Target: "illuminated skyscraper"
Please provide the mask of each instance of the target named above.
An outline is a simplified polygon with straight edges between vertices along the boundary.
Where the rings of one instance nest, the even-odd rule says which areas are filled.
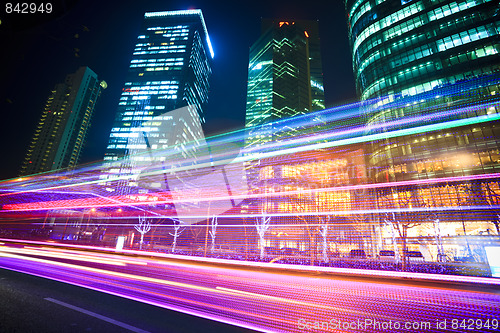
[[[376,98],[378,103],[366,103],[368,128],[371,134],[387,131],[385,124],[392,124],[405,117],[415,122],[398,123],[398,130],[433,125],[423,133],[412,133],[398,137],[388,136],[384,139],[374,140],[367,145],[367,167],[371,181],[379,183],[413,181],[451,177],[446,186],[429,184],[377,190],[373,193],[373,202],[380,209],[426,209],[433,211],[432,218],[422,213],[418,218],[420,224],[412,233],[412,238],[404,241],[403,250],[421,247],[439,261],[446,257],[444,250],[455,256],[485,258],[479,253],[486,242],[478,238],[475,244],[467,239],[467,235],[486,235],[495,229],[496,213],[490,208],[500,193],[498,177],[491,176],[500,171],[498,104],[500,81],[499,75],[500,23],[498,0],[345,0],[346,13],[353,59],[353,66],[358,96],[363,100]],[[434,222],[436,241],[421,242],[416,239],[425,235],[423,224],[427,221]],[[460,244],[455,247],[440,243],[439,222],[444,223],[451,244]],[[461,176],[470,177],[483,174],[487,180],[460,180]],[[455,207],[460,213],[439,211],[443,207]],[[475,204],[482,209],[470,209]],[[386,217],[378,217],[382,223]]]
[[[248,73],[248,79],[246,113],[246,126],[248,130],[247,147],[256,147],[279,138],[280,137],[294,135],[298,129],[288,129],[286,133],[272,126],[274,121],[295,116],[324,108],[324,95],[319,42],[318,25],[316,21],[282,21],[262,20],[262,36],[251,46]]]
[[[20,174],[25,175],[75,166],[78,162],[85,140],[95,106],[101,91],[107,84],[103,81],[99,82],[96,74],[89,67],[81,67],[73,74],[68,75],[64,83],[57,84],[49,97],[21,168]]]
[[[145,14],[143,26],[137,40],[130,64],[126,81],[123,88],[114,123],[105,155],[104,160],[111,161],[116,160],[126,155],[130,149],[136,149],[133,138],[139,138],[139,132],[148,131],[150,137],[158,138],[156,143],[162,143],[161,137],[167,135],[160,131],[161,124],[152,123],[147,129],[141,128],[142,124],[152,120],[163,113],[189,105],[195,108],[202,123],[205,121],[204,112],[208,100],[209,80],[212,71],[211,62],[214,55],[203,16],[201,10],[184,10],[180,11],[149,12]],[[128,173],[125,169],[118,173]]]
[[[463,96],[478,95],[484,95],[484,101],[495,98],[496,91],[478,89],[494,82],[494,74],[500,70],[499,53],[500,19],[497,1],[485,0],[416,0],[412,1],[394,0],[346,0],[346,11],[353,57],[354,71],[358,93],[361,99],[377,97],[381,98],[379,106],[388,105],[383,111],[372,113],[368,120],[369,125],[395,120],[403,116],[429,114],[439,112],[433,105],[445,102],[458,109],[463,101],[458,92],[452,100],[444,95],[449,84],[455,84],[455,90],[462,91]],[[481,127],[463,127],[457,132],[443,131],[429,133],[428,138],[411,137],[373,142],[368,163],[374,171],[372,175],[376,181],[383,181],[435,177],[439,175],[447,163],[441,161],[442,157],[449,154],[441,149],[474,155],[469,158],[476,161],[481,154],[486,154],[494,160],[498,159],[498,144],[491,132],[496,125],[488,123]],[[413,102],[394,107],[389,103],[414,96]],[[480,110],[466,117],[498,112],[494,109]],[[474,140],[462,139],[470,132],[474,132]],[[478,160],[475,166],[482,168],[483,163]],[[448,140],[451,135],[458,141]],[[432,151],[441,156],[431,156]],[[473,84],[474,80],[485,81]],[[436,143],[430,148],[430,142]],[[426,156],[418,152],[425,151]]]
[[[282,22],[282,25],[297,25],[299,34],[302,35],[302,31],[307,38],[308,46],[309,70],[310,74],[311,96],[311,111],[322,110],[325,108],[323,80],[323,72],[320,47],[319,28],[318,21],[312,20],[295,20],[290,22]],[[262,19],[262,32],[264,33],[274,25],[275,25],[277,20],[267,19]]]
[[[262,36],[250,47],[250,58],[248,70],[248,79],[246,113],[246,127],[247,131],[246,146],[248,153],[253,154],[273,143],[310,134],[318,129],[316,126],[283,121],[293,117],[324,109],[324,95],[318,22],[302,20],[289,21],[269,20],[264,19],[262,23]],[[247,165],[247,178],[251,192],[263,194],[261,198],[243,207],[268,213],[284,213],[315,210],[313,200],[306,201],[299,195],[291,195],[267,199],[267,194],[272,193],[306,189],[317,186],[317,183],[306,176],[311,174],[320,166],[326,169],[339,161],[323,163],[310,156],[304,156],[296,161],[286,161],[278,157],[270,157],[263,159],[255,159]],[[273,217],[272,222],[285,221],[278,217]],[[316,177],[319,183],[321,177]]]
[[[413,95],[430,90],[437,86],[451,83],[471,77],[494,72],[500,68],[498,57],[500,49],[499,35],[500,21],[498,1],[487,0],[345,0],[350,43],[352,48],[353,66],[358,94],[363,99],[394,94]]]

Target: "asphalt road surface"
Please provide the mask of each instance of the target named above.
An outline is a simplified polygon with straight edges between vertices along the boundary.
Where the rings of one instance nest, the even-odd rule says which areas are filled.
[[[227,333],[254,332],[250,330],[177,312],[116,296],[68,284],[13,271],[0,269],[0,332],[31,332],[35,333],[56,332],[105,332],[109,333],[122,332],[178,332],[182,333],[197,332]]]
[[[500,309],[499,279],[450,277],[436,277],[427,279],[415,274],[398,278],[382,271],[379,276],[364,276],[360,273],[340,274],[336,271],[328,272],[295,269],[277,265],[233,263],[229,261],[184,258],[179,256],[131,253],[125,254],[90,248],[63,248],[49,244],[17,244],[0,245],[0,267],[36,275],[188,314],[245,328],[263,331],[292,332],[491,332],[499,331]],[[167,315],[164,320],[150,320],[148,311],[129,311],[125,305],[99,307],[101,303],[93,301],[105,296],[88,296],[88,300],[81,303],[71,296],[67,298],[63,287],[46,288],[57,293],[37,296],[31,308],[47,307],[48,329],[59,314],[73,311],[73,316],[83,316],[83,312],[68,308],[68,304],[143,330],[165,332],[209,332],[202,323],[183,329],[184,323],[192,319],[172,320],[172,326],[162,327],[171,321]],[[30,299],[28,292],[18,298]],[[97,322],[91,325],[109,325]],[[101,327],[91,329],[101,332]],[[93,317],[89,325],[98,317]]]

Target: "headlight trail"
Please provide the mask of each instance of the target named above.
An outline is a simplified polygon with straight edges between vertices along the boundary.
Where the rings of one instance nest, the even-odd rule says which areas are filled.
[[[40,211],[57,209],[72,208],[109,207],[120,207],[125,205],[130,207],[134,207],[155,204],[162,204],[179,203],[196,201],[205,202],[223,200],[234,198],[238,199],[253,198],[269,198],[302,194],[305,195],[317,193],[339,192],[346,191],[361,191],[388,188],[416,186],[439,184],[458,183],[468,181],[494,179],[500,178],[500,173],[493,173],[489,174],[484,174],[416,180],[374,184],[349,185],[315,189],[297,190],[259,194],[250,194],[231,196],[209,196],[201,198],[195,197],[189,197],[183,200],[161,200],[162,194],[164,197],[167,193],[142,194],[143,200],[133,200],[126,196],[118,197],[104,197],[99,195],[98,198],[93,198],[70,200],[64,200],[44,201],[37,203],[5,204],[0,212],[0,216],[7,211]],[[496,209],[493,205],[488,209]],[[157,198],[153,200],[148,200],[148,198]],[[440,210],[440,208],[434,207],[433,209]],[[155,214],[161,216],[161,214],[153,212]],[[449,209],[458,209],[452,207]]]
[[[29,252],[4,246],[0,247],[0,267],[61,281],[166,308],[243,327],[273,332],[302,332],[306,326],[327,325],[329,331],[352,331],[353,323],[360,323],[353,331],[381,332],[375,324],[399,323],[402,327],[391,330],[395,332],[405,331],[404,325],[421,323],[430,332],[441,332],[435,322],[473,319],[481,322],[498,320],[500,297],[493,286],[478,292],[464,284],[471,283],[472,279],[455,280],[435,280],[434,276],[406,273],[406,279],[383,272],[371,272],[373,279],[367,280],[353,278],[320,268],[307,267],[313,275],[307,274],[305,268],[288,269],[283,265],[267,265],[266,271],[262,271],[258,264],[244,265],[224,261],[224,267],[217,267],[218,261],[199,259],[186,265],[173,257],[160,256],[154,259],[139,257],[125,266],[111,264],[122,259],[126,262],[131,258],[108,252],[96,254],[91,251],[64,249],[75,254],[79,252],[86,257],[107,258],[110,264],[102,264],[97,267],[95,261],[65,260],[71,262],[61,262],[62,258],[51,253],[59,253],[59,249],[49,249],[31,242]],[[476,279],[479,284],[487,279]]]
[[[433,105],[429,113],[424,109],[420,109],[420,114],[408,114],[400,119],[366,126],[360,117],[352,117],[353,113],[369,112],[366,117],[380,113],[387,109],[402,107],[409,101],[394,102],[378,105],[383,98],[345,106],[328,109],[315,113],[282,120],[276,123],[274,127],[304,127],[312,124],[311,119],[319,115],[325,118],[325,122],[335,123],[345,121],[349,124],[347,129],[340,126],[325,133],[309,134],[267,145],[258,149],[245,150],[239,158],[226,160],[223,152],[211,159],[202,156],[195,166],[180,167],[167,165],[167,169],[171,172],[179,172],[196,168],[203,168],[234,163],[243,163],[263,158],[281,156],[294,153],[343,146],[388,138],[392,138],[449,128],[494,121],[500,119],[498,114],[487,114],[471,117],[477,110],[496,109],[499,104],[498,100],[478,102],[471,104],[464,103],[452,109],[445,103]],[[73,171],[64,176],[66,172],[44,174],[26,177],[29,181],[12,179],[8,181],[0,182],[0,191],[6,191],[11,192],[0,194],[9,196],[13,194],[27,193],[31,191],[46,191],[67,188],[76,188],[86,186],[103,184],[109,181],[99,179],[98,175],[102,172],[102,166],[98,164]],[[244,132],[238,132],[222,137],[218,136],[208,140],[208,144],[216,146],[244,140]],[[171,150],[154,150],[153,155],[168,156]],[[460,92],[451,89],[441,91],[440,95],[460,94]],[[145,175],[156,175],[165,172],[161,168],[150,172]],[[114,178],[115,181],[129,178],[126,176]],[[424,99],[432,99],[433,95],[425,94]],[[379,129],[384,132],[370,134]],[[475,83],[471,83],[471,87],[475,88]],[[63,183],[56,185],[63,178]],[[451,117],[452,120],[442,121]],[[410,127],[401,129],[401,126]]]
[[[269,127],[253,127],[204,139],[201,134],[190,142],[175,141],[176,145],[147,144],[150,127],[135,125],[133,135],[123,136],[144,141],[130,142],[130,155],[121,159],[0,182],[0,267],[53,279],[203,317],[264,331],[293,332],[320,330],[340,332],[359,331],[381,332],[386,325],[399,324],[387,331],[439,332],[445,322],[447,331],[466,320],[491,324],[500,314],[498,267],[494,263],[500,240],[500,156],[497,139],[500,119],[500,75],[397,100],[389,96],[273,122]]]

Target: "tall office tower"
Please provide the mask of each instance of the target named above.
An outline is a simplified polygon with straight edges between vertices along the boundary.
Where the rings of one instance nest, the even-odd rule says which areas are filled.
[[[189,105],[195,108],[202,123],[205,121],[204,112],[208,100],[209,80],[212,71],[211,64],[213,52],[204,19],[201,10],[182,10],[180,11],[148,12],[144,16],[144,22],[134,50],[116,114],[104,160],[113,161],[127,155],[130,149],[136,149],[133,138],[137,138],[144,128],[140,129],[141,125],[166,112]],[[168,128],[157,121],[151,123],[146,130],[150,136],[155,137],[158,143],[162,143],[162,136],[169,135],[161,132],[160,128]],[[120,174],[129,173],[123,164],[121,169],[116,172]]]
[[[308,42],[309,62],[309,66],[311,86],[311,103],[312,111],[323,110],[325,107],[323,80],[323,72],[320,47],[319,28],[318,21],[310,20],[295,20],[291,22],[282,22],[278,24],[291,24],[296,25],[303,30]],[[262,19],[262,33],[264,33],[274,25],[277,20],[269,19]]]
[[[68,75],[64,83],[57,84],[49,97],[21,168],[20,174],[25,175],[75,166],[78,162],[85,140],[95,106],[101,91],[107,86],[105,81],[99,81],[97,75],[89,67],[81,67],[73,74]]]
[[[300,124],[288,119],[325,108],[321,58],[318,27],[318,22],[301,20],[290,21],[264,20],[262,22],[262,36],[250,47],[250,58],[249,62],[246,113],[246,127],[247,131],[246,146],[248,154],[259,153],[259,149],[266,149],[267,144],[295,138],[315,131],[316,127],[309,124]],[[267,213],[286,213],[315,210],[313,200],[308,201],[299,195],[290,195],[267,197],[269,193],[276,193],[310,188],[317,185],[310,177],[321,164],[326,170],[327,166],[313,156],[305,155],[294,161],[287,161],[279,157],[255,160],[247,164],[247,178],[249,187],[252,192],[262,194],[261,198],[241,207],[245,209],[257,210]],[[286,221],[277,216],[272,218],[273,222]]]
[[[293,129],[289,128],[285,131],[274,127],[277,120],[287,118],[324,108],[324,96],[319,43],[318,26],[316,21],[289,21],[263,20],[262,25],[263,31],[261,37],[250,47],[250,58],[248,72],[248,79],[246,113],[246,126],[248,130],[246,147],[257,147],[271,141],[278,140],[282,137],[296,135],[299,128]]]
[[[353,65],[358,95],[364,100],[374,97],[395,94],[406,96],[428,91],[437,86],[455,82],[471,76],[490,73],[499,69],[498,53],[500,49],[499,35],[500,21],[498,1],[487,0],[345,0],[350,43],[352,48]]]
[[[422,223],[409,231],[405,244],[411,249],[420,247],[439,260],[445,257],[445,252],[457,257],[464,256],[484,260],[483,241],[478,238],[472,243],[466,235],[488,235],[496,229],[492,223],[498,219],[493,210],[485,208],[494,204],[500,194],[500,182],[494,174],[500,171],[498,100],[500,81],[499,71],[500,31],[500,18],[497,0],[345,0],[346,12],[358,95],[363,100],[378,98],[378,103],[367,103],[366,110],[369,133],[385,132],[390,124],[398,124],[398,131],[425,125],[430,126],[423,132],[414,131],[406,135],[371,141],[367,146],[367,168],[372,182],[415,181],[448,177],[450,181],[445,184],[417,183],[420,185],[374,190],[373,203],[381,209],[426,209],[433,212],[432,218],[422,213],[418,218]],[[440,231],[430,234],[425,230],[440,224],[448,236],[448,244],[442,243]],[[417,239],[425,235],[437,238],[436,243],[429,240],[419,243]],[[483,175],[486,180],[473,179],[473,175]],[[396,122],[405,117],[413,121]],[[471,177],[467,181],[460,177]],[[458,244],[455,248],[450,243]]]

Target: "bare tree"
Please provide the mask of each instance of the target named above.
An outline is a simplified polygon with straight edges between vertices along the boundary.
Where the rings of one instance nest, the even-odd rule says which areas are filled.
[[[323,223],[325,224],[322,224],[319,232],[323,239],[322,246],[322,253],[323,261],[324,263],[328,263],[327,243],[328,228],[328,224],[327,223]]]
[[[301,215],[297,215],[295,216],[305,224],[309,243],[309,248],[310,264],[313,265],[316,259],[317,255],[316,239],[317,232],[319,232],[319,227],[312,225],[309,220],[305,217]],[[311,199],[308,200],[303,198],[300,200],[295,196],[291,196],[290,200],[297,209],[297,212],[306,212],[307,205],[311,205],[308,207],[316,207],[316,203]],[[322,219],[318,216],[316,216],[315,219]]]
[[[404,271],[406,270],[407,262],[406,251],[407,253],[407,237],[408,229],[418,225],[418,223],[407,222],[403,216],[401,216],[402,213],[395,214],[394,212],[390,214],[386,214],[385,222],[392,226],[393,230],[397,231],[402,243],[402,270]],[[392,235],[396,260],[399,263],[399,252],[397,246],[397,242],[394,232]]]
[[[271,218],[272,217],[266,217],[264,214],[262,217],[258,218],[256,224],[255,224],[259,238],[260,254],[260,258],[263,259],[264,257],[264,236],[270,225],[269,223]]]
[[[440,223],[440,219],[436,216],[434,214],[433,218],[434,224],[434,229],[436,238],[437,254],[437,261],[440,262],[444,260],[446,256],[444,250],[442,241]]]
[[[169,233],[170,235],[174,237],[172,245],[172,253],[175,253],[175,249],[177,244],[177,239],[184,230],[184,229],[181,230],[182,225],[182,221],[175,219],[173,219],[173,223],[174,233]]]
[[[355,213],[354,209],[352,214],[349,215],[349,219],[353,221],[352,229],[355,236],[356,234],[357,246],[361,249],[368,251],[368,246],[373,255],[373,249],[376,245],[373,245],[373,238],[371,234],[372,231],[368,215],[361,213]],[[371,242],[367,245],[366,239],[367,234]]]
[[[431,214],[427,212],[422,212],[419,208],[427,207],[427,205],[420,200],[419,201],[418,194],[413,190],[409,191],[396,192],[390,206],[393,208],[397,208],[400,210],[390,213],[386,213],[384,220],[386,224],[390,224],[398,234],[402,244],[402,270],[405,271],[407,266],[407,253],[408,229],[410,229],[421,224],[421,221],[429,221]],[[398,253],[396,246],[395,253]],[[395,240],[393,235],[393,244]]]
[[[214,216],[211,221],[211,229],[209,232],[209,233],[211,237],[211,253],[213,254],[215,250],[215,245],[216,231],[218,223],[217,217]]]
[[[194,250],[200,245],[198,243],[202,230],[201,226],[194,224],[193,224],[189,226],[189,229],[193,238],[193,241],[191,245],[193,251]]]
[[[396,219],[396,217],[394,213],[390,214],[387,213],[385,219],[384,218],[385,225],[390,228],[389,229],[391,233],[392,243],[392,249],[394,252],[394,259],[397,264],[401,263],[401,255],[399,254],[398,243],[396,235],[396,231],[394,229],[394,222]]]
[[[149,220],[144,216],[145,217],[139,217],[139,223],[134,226],[134,227],[141,235],[140,246],[140,250],[142,250],[143,241],[144,239],[144,235],[151,230],[151,224]]]
[[[401,262],[400,254],[398,248],[396,234],[394,226],[394,223],[396,223],[396,218],[394,213],[390,214],[386,212],[386,216],[384,220],[385,224],[389,227],[391,234],[392,241],[394,254],[395,254],[395,260],[396,264]]]

